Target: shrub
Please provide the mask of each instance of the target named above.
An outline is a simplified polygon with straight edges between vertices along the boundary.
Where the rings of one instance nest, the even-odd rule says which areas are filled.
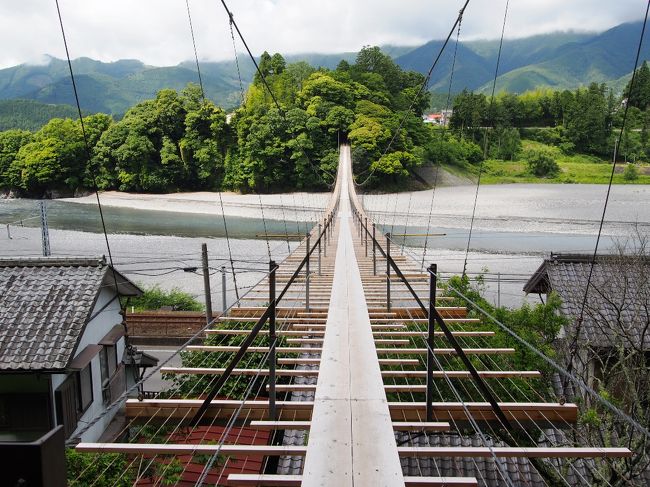
[[[549,152],[544,150],[531,150],[526,154],[527,164],[530,172],[539,177],[555,177],[560,171],[559,165],[557,163]]]
[[[162,290],[158,285],[144,289],[144,295],[130,300],[129,305],[134,307],[137,311],[148,310],[156,310],[165,307],[170,307],[174,310],[179,311],[199,311],[203,310],[203,305],[191,295],[176,288],[169,291]]]
[[[639,176],[639,172],[635,164],[632,164],[628,163],[625,168],[623,172],[623,178],[627,181],[633,181],[637,180]]]

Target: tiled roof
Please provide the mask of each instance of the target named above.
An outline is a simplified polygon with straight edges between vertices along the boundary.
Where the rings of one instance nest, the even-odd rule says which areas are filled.
[[[103,259],[75,259],[42,258],[38,259],[0,259],[0,370],[63,370],[73,357],[79,339],[89,318],[100,289],[104,285],[113,286],[113,273]],[[120,292],[127,294],[139,294],[138,288],[116,272]]]
[[[548,481],[542,477],[530,460],[526,458],[497,458],[465,457],[431,458],[404,457],[400,459],[404,475],[411,476],[460,476],[475,477],[480,487],[498,487],[509,484],[517,486],[538,487],[550,485]],[[489,436],[484,439],[476,435],[470,436],[460,436],[456,434],[414,434],[396,432],[396,442],[405,446],[458,447],[481,447],[506,446],[501,442],[491,440]],[[590,485],[592,482],[584,483],[585,479],[591,479],[588,466],[594,467],[593,460],[587,459],[568,460],[564,459],[549,459],[542,462],[547,464],[550,471],[558,473],[565,479],[566,485]],[[549,441],[540,441],[539,447],[570,445],[562,433],[555,430],[547,430],[543,432]]]
[[[611,256],[598,256],[593,268],[592,277],[579,339],[581,343],[599,347],[611,346],[613,338],[617,343],[627,347],[640,346],[643,339],[643,348],[650,348],[650,334],[642,332],[648,328],[650,303],[650,261],[639,257]],[[546,293],[553,290],[562,298],[562,312],[571,319],[574,327],[581,310],[590,269],[591,256],[577,255],[553,255],[544,262],[523,289],[529,293]]]

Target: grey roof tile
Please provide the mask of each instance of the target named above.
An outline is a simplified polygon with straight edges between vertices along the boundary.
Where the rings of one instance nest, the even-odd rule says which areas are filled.
[[[0,370],[49,370],[64,369],[73,355],[79,338],[91,313],[96,297],[110,269],[103,259],[76,259],[43,258],[39,259],[0,259]],[[126,279],[120,276],[120,286],[125,283]]]
[[[650,321],[650,260],[634,256],[604,256],[598,256],[594,265],[579,339],[580,343],[598,347],[610,347],[614,338],[620,346],[650,348],[650,333],[643,333]],[[570,332],[575,329],[581,310],[591,266],[591,256],[579,255],[554,255],[545,260],[523,289],[527,292],[540,292],[545,293],[551,290],[556,291],[562,300],[562,312],[572,319]]]

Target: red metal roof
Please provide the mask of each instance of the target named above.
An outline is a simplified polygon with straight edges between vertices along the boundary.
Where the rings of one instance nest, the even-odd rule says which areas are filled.
[[[264,466],[264,455],[229,455],[219,457],[205,479],[205,485],[212,485],[227,486],[227,478],[230,473],[245,474],[253,474],[262,473]],[[226,428],[222,426],[195,427],[189,435],[184,432],[179,432],[169,437],[170,442],[184,444],[219,444]],[[174,485],[184,487],[193,487],[201,475],[205,465],[209,458],[207,455],[178,455],[174,457],[184,469],[179,482]],[[233,427],[230,432],[224,444],[252,445],[268,445],[271,432],[248,427]],[[152,487],[157,484],[155,478],[143,478],[136,484],[140,487]],[[161,459],[161,463],[166,463],[166,459]]]

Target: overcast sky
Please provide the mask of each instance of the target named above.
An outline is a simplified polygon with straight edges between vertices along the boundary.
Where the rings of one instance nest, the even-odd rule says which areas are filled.
[[[363,46],[384,44],[415,45],[446,36],[463,2],[459,0],[227,0],[228,5],[253,53],[257,55],[263,51],[287,53],[357,51]],[[72,58],[85,56],[106,61],[128,58],[159,66],[174,65],[193,57],[185,0],[59,0]],[[511,0],[505,37],[519,37],[560,30],[601,31],[621,23],[641,19],[646,5],[645,0]],[[46,53],[63,59],[64,53],[54,0],[0,0],[0,68],[25,62],[38,63]],[[233,59],[233,48],[226,14],[219,0],[189,0],[199,56],[203,60]],[[506,0],[471,0],[463,21],[461,39],[497,38],[500,33]],[[237,48],[240,53],[244,49],[238,40]]]

